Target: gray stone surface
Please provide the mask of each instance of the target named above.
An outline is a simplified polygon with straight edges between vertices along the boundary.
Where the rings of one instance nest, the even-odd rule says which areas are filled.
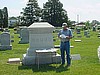
[[[0,50],[11,50],[12,48],[10,37],[10,33],[7,32],[3,32],[0,36],[1,40]]]
[[[29,43],[29,32],[27,28],[22,28],[20,34],[20,39],[19,43]]]
[[[30,26],[28,27],[29,33],[29,48],[27,49],[27,53],[22,55],[24,56],[23,57],[22,62],[24,65],[28,65],[35,64],[37,63],[37,58],[36,57],[38,56],[36,52],[36,50],[52,50],[53,47],[54,49],[53,38],[52,33],[54,29],[54,27],[48,23],[46,22],[42,22],[38,23],[34,23]],[[49,61],[50,57],[47,57],[50,55],[51,56],[50,54],[48,55],[44,55],[46,54],[42,55],[46,58],[45,59],[41,58],[38,60],[42,61],[38,63],[42,64],[47,64],[51,63],[51,61],[50,59]],[[53,57],[55,55],[52,55],[52,57],[55,58],[57,58],[59,61],[60,63],[60,56],[56,56],[56,54],[55,57]],[[52,63],[54,62],[53,60]]]
[[[15,63],[20,63],[21,62],[20,58],[9,58],[8,62],[6,62],[10,64]]]
[[[81,42],[81,40],[75,40],[75,42]]]
[[[80,54],[72,54],[71,57],[72,60],[80,60],[81,58]]]

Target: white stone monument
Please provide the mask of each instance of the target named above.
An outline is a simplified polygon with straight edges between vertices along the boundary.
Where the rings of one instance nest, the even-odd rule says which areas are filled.
[[[37,64],[37,57],[36,50],[42,50],[40,51],[44,50],[42,51],[47,50],[48,50],[48,51],[53,49],[54,48],[53,39],[52,33],[54,29],[54,27],[48,23],[46,22],[42,22],[38,23],[34,23],[30,26],[28,27],[29,33],[29,48],[27,49],[27,53],[25,54],[23,54],[22,64],[27,65]],[[60,62],[60,55],[55,55],[57,56],[52,55],[54,56],[51,60],[51,56],[50,58],[51,54],[49,52],[48,55],[43,55],[45,54],[40,55],[39,59],[39,63],[42,64],[50,63],[54,63],[57,62],[55,61]],[[57,59],[57,60],[54,59],[58,58]],[[44,58],[41,58],[42,57]]]
[[[10,37],[10,33],[8,32],[3,32],[0,36],[1,41],[0,50],[11,50],[12,48]]]
[[[19,43],[25,43],[23,44],[28,43],[29,43],[29,32],[27,26],[26,28],[22,28],[20,34],[20,39]]]

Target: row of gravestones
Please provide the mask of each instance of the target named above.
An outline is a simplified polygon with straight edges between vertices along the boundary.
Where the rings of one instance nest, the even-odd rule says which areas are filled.
[[[8,29],[4,29],[6,30],[0,35],[0,43],[1,41],[0,49],[3,49],[1,50],[6,49],[12,49],[11,41],[10,38],[10,34]],[[21,27],[18,31],[18,32],[20,35],[20,39],[19,43],[29,43],[29,32],[27,27],[22,27],[24,28]],[[88,31],[84,31],[84,36],[88,36],[89,32],[88,34]],[[80,34],[80,31],[78,29],[77,34]]]
[[[6,32],[2,32],[2,34],[0,34],[0,50],[11,50],[12,48],[10,37],[10,33],[8,31]]]
[[[100,60],[100,45],[97,50],[98,54],[99,62]]]
[[[84,32],[84,36],[88,38],[90,38],[90,34],[88,30],[85,30]],[[79,34],[81,34],[81,30],[79,29],[77,29],[76,32],[78,38],[81,38],[83,36]]]
[[[29,43],[29,32],[28,27],[21,27],[19,28],[18,28],[16,33],[19,34],[20,41],[18,42],[21,44],[25,44]],[[56,32],[57,34],[59,31],[60,30],[55,30],[54,33]],[[53,40],[54,41],[56,41],[55,37]]]
[[[19,43],[23,44],[28,43],[29,43],[29,32],[27,27],[20,27],[17,31],[17,32],[20,36],[19,35],[20,39]],[[84,36],[89,37],[90,37],[89,32],[88,31],[84,31]],[[80,30],[77,30],[77,34],[81,34]],[[83,37],[79,35],[78,35],[77,37]],[[58,29],[57,32],[58,34]],[[55,42],[55,39],[54,40]]]

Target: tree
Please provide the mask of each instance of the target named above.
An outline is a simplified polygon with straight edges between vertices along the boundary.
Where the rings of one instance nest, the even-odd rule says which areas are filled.
[[[85,22],[86,28],[88,31],[91,27],[90,21],[87,21]]]
[[[53,25],[57,27],[62,25],[63,22],[68,22],[68,20],[67,11],[63,9],[63,4],[58,0],[47,0],[49,1],[44,4],[43,3],[42,16],[43,21],[46,21]]]
[[[3,24],[4,22],[3,26],[4,28],[8,27],[8,12],[7,7],[4,7],[3,12]]]
[[[41,15],[40,16],[41,10],[41,9],[38,4],[37,1],[38,0],[29,0],[26,7],[24,9],[23,7],[23,12],[21,12],[22,16],[21,17],[22,25],[27,25],[28,26],[35,22],[38,22]]]
[[[92,25],[97,25],[95,24],[99,25],[100,23],[100,22],[96,20],[92,20],[91,24],[92,22]]]
[[[0,27],[4,27],[4,28],[8,27],[8,14],[7,7],[2,8],[4,9],[0,9]]]
[[[1,8],[0,10],[0,27],[4,26],[3,25],[3,16]]]

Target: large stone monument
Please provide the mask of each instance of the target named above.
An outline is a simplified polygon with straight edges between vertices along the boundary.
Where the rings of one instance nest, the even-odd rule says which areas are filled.
[[[30,26],[28,27],[29,33],[29,48],[27,49],[27,53],[22,55],[24,56],[23,57],[22,62],[24,65],[28,65],[37,64],[38,59],[37,61],[37,55],[36,50],[44,51],[42,50],[47,51],[51,51],[49,50],[53,51],[54,49],[53,38],[52,33],[54,29],[54,27],[48,23],[44,22],[39,22],[41,23],[34,23]],[[53,55],[55,54],[51,55],[51,53],[48,53],[46,56],[45,53],[46,52],[43,52],[44,54],[40,55],[39,58],[39,63],[42,64],[46,64],[53,63],[57,62],[55,61],[60,62],[60,55],[56,54],[55,56]],[[53,58],[51,59],[52,56],[54,56]],[[56,59],[58,60],[55,60]]]
[[[1,45],[0,46],[0,50],[11,50],[12,48],[10,37],[10,33],[8,32],[3,32],[0,36],[0,41]]]
[[[27,27],[22,29],[21,30],[20,35],[20,39],[19,43],[29,43],[29,32]]]

